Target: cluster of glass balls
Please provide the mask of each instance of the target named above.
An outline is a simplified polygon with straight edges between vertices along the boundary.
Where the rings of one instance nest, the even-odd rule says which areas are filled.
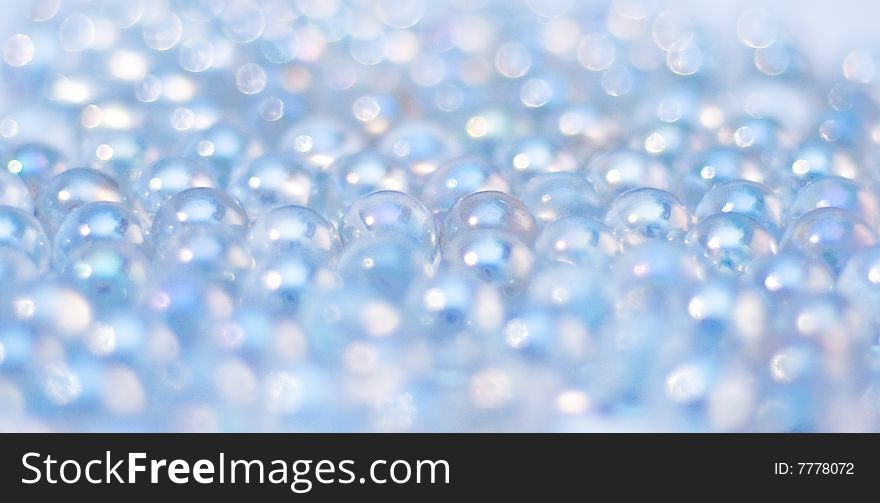
[[[0,41],[0,417],[1,430],[255,431],[860,431],[880,429],[880,264],[878,194],[880,122],[873,55],[855,50],[824,80],[766,12],[749,9],[730,26],[740,42],[728,48],[680,13],[648,1],[492,0],[262,1],[236,0],[27,0],[8,6],[15,30]]]

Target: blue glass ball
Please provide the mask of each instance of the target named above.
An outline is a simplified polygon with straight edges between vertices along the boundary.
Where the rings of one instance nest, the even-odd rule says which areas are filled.
[[[125,202],[126,198],[118,184],[110,177],[96,170],[85,168],[74,168],[66,171],[56,176],[41,190],[36,199],[35,212],[37,217],[42,223],[48,234],[54,235],[64,218],[75,208],[86,203],[97,202],[106,202],[121,203]]]
[[[20,176],[30,190],[32,196],[36,196],[46,182],[66,168],[65,158],[55,147],[38,143],[24,143],[13,149],[9,154],[5,164],[5,169],[11,173]]]
[[[496,288],[477,279],[465,272],[442,269],[434,276],[415,283],[407,294],[406,307],[412,330],[416,333],[425,333],[437,341],[452,340],[459,334],[489,334],[498,329],[503,321],[505,308],[500,294]]]
[[[588,178],[604,198],[613,198],[628,190],[641,187],[649,187],[667,190],[671,185],[671,174],[669,169],[661,160],[650,157],[643,153],[628,149],[622,149],[609,152],[598,156],[588,164],[586,169]]]
[[[451,160],[441,165],[425,182],[420,199],[429,209],[436,213],[442,213],[448,210],[461,198],[474,192],[494,190],[494,191],[509,192],[509,187],[508,183],[491,163],[479,157],[468,156]]]
[[[785,302],[800,296],[814,294],[829,293],[834,285],[834,273],[823,260],[809,257],[797,252],[782,251],[775,255],[766,256],[756,259],[749,268],[747,276],[750,281],[770,299],[776,302]]]
[[[212,281],[225,282],[229,284],[241,285],[256,263],[241,234],[225,227],[203,224],[194,224],[181,229],[167,239],[156,249],[154,257],[154,268],[191,271]]]
[[[676,307],[681,298],[681,292],[690,285],[706,277],[706,265],[698,259],[681,243],[658,240],[650,240],[639,246],[629,247],[618,256],[612,265],[610,282],[613,298],[625,306],[641,310]]]
[[[408,173],[402,165],[390,158],[372,150],[367,150],[358,153],[341,157],[335,160],[327,169],[327,206],[326,213],[332,220],[337,221],[342,218],[347,208],[360,198],[376,191],[387,190],[394,190],[404,192],[408,191],[410,182]]]
[[[243,164],[233,171],[227,193],[238,200],[252,217],[257,217],[278,206],[293,205],[321,208],[322,192],[320,181],[309,168],[297,160],[269,155]]]
[[[525,182],[535,176],[543,173],[562,172],[573,172],[578,168],[578,164],[573,154],[544,136],[526,136],[512,141],[497,148],[494,157],[495,163],[508,180],[519,182]]]
[[[687,236],[686,241],[695,246],[722,271],[738,273],[744,273],[754,259],[777,253],[778,246],[775,238],[771,233],[750,217],[737,213],[719,213],[705,219],[692,229]]]
[[[320,283],[328,283],[324,286],[332,286],[334,279],[331,272],[325,268],[310,255],[292,252],[281,254],[268,258],[260,263],[252,275],[246,293],[247,298],[251,301],[278,310],[287,314],[295,313],[301,306],[306,296]]]
[[[509,194],[497,191],[481,191],[460,198],[445,215],[442,232],[442,238],[444,242],[451,241],[459,235],[475,230],[494,229],[503,230],[514,234],[525,243],[529,244],[533,243],[538,230],[536,221],[523,202]]]
[[[243,236],[247,231],[250,222],[248,216],[235,200],[225,193],[217,189],[204,187],[183,190],[166,201],[154,216],[151,237],[154,246],[161,246],[164,241],[177,232],[184,228],[194,225],[213,225],[222,226]]]
[[[877,225],[880,221],[880,207],[876,193],[868,187],[862,186],[855,181],[837,176],[825,176],[809,183],[799,189],[795,198],[788,209],[788,218],[793,220],[814,209],[827,207],[840,208],[849,212],[870,224]]]
[[[806,213],[790,224],[781,242],[782,249],[803,252],[809,256],[823,260],[837,274],[852,254],[862,249],[876,245],[876,237],[871,228],[857,217],[846,211],[838,208],[820,208]]]
[[[363,138],[356,132],[333,118],[320,116],[305,118],[293,126],[286,132],[282,141],[282,153],[304,159],[309,165],[319,169],[325,169],[337,159],[343,156],[358,152],[363,146]]]
[[[595,187],[582,174],[568,173],[544,173],[536,176],[529,181],[522,190],[521,195],[523,202],[541,227],[556,220],[568,216],[582,216],[597,217],[601,216],[602,201]]]
[[[345,285],[359,285],[364,286],[390,299],[398,301],[404,298],[407,290],[413,282],[434,275],[433,258],[426,254],[419,244],[399,234],[389,234],[384,236],[367,236],[357,239],[347,246],[339,256],[336,265],[336,269]]]
[[[443,259],[451,268],[466,271],[478,278],[501,289],[505,297],[516,297],[525,291],[534,265],[534,256],[529,247],[514,232],[495,228],[481,228],[460,233],[444,245]]]
[[[753,219],[775,235],[780,233],[782,222],[782,207],[778,197],[766,187],[758,183],[746,180],[731,180],[718,184],[707,191],[700,201],[693,213],[694,219],[698,223],[715,214],[722,213],[735,213],[745,215]]]
[[[876,309],[880,300],[880,248],[872,247],[860,251],[851,256],[841,271],[836,283],[836,291],[854,305],[858,307],[874,321],[880,321],[880,312]]]
[[[198,187],[218,187],[217,181],[214,174],[204,164],[182,158],[165,158],[150,165],[141,172],[134,183],[134,189],[138,198],[149,215],[154,215],[166,201],[176,194],[186,189]]]
[[[612,228],[625,245],[637,245],[648,240],[658,240],[675,241],[683,238],[688,229],[690,218],[687,208],[673,195],[665,191],[651,188],[641,188],[628,191],[618,196],[608,207],[604,220],[607,225]]]
[[[322,263],[328,263],[334,260],[341,247],[336,227],[315,211],[304,207],[291,205],[278,207],[256,219],[247,236],[248,245],[255,257],[259,260],[292,252],[302,253],[313,256]]]
[[[383,237],[398,236],[412,243],[413,247],[429,259],[433,259],[437,250],[437,233],[433,216],[419,200],[405,193],[394,191],[379,191],[367,195],[355,201],[347,211],[340,222],[339,234],[344,245],[348,246],[366,237]]]
[[[748,180],[758,183],[764,183],[766,176],[761,164],[748,153],[733,147],[715,147],[701,154],[699,158],[688,166],[678,179],[676,192],[681,194],[684,201],[690,204],[696,204],[712,187],[727,181],[741,179]]]
[[[33,212],[34,205],[33,200],[27,186],[19,175],[14,174],[5,169],[0,169],[0,205],[14,207],[29,212]]]
[[[56,268],[62,268],[71,253],[85,244],[97,241],[119,241],[138,246],[144,243],[147,234],[142,221],[138,215],[120,204],[105,202],[86,203],[71,211],[61,224],[55,236],[53,246],[53,262]]]
[[[101,240],[86,244],[78,248],[68,256],[63,270],[61,274],[86,295],[95,305],[110,309],[117,309],[122,305],[128,303],[137,303],[148,279],[150,264],[148,259],[140,247],[121,241]]]
[[[17,251],[23,254],[33,261],[39,271],[43,272],[48,268],[51,250],[50,241],[37,219],[20,209],[0,205],[0,249]]]
[[[611,228],[591,217],[575,216],[561,218],[550,223],[543,229],[537,239],[535,247],[536,258],[544,262],[558,262],[568,264],[594,267],[598,269],[606,269],[620,251],[620,243]]]
[[[823,141],[815,140],[808,140],[799,146],[792,154],[787,174],[797,185],[801,186],[826,176],[836,175],[850,178],[854,178],[857,174],[855,161],[835,146]]]
[[[379,144],[380,152],[406,167],[409,173],[417,179],[425,177],[436,171],[442,163],[460,155],[462,151],[462,146],[459,140],[444,128],[436,124],[428,122],[414,121],[401,124],[387,133]]]

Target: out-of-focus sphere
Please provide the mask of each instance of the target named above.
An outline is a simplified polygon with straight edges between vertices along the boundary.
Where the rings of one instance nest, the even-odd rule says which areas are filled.
[[[538,230],[536,221],[523,202],[509,194],[497,191],[482,191],[465,196],[458,200],[446,214],[442,231],[442,240],[447,243],[460,235],[474,230],[493,229],[503,230],[514,234],[524,243],[532,245]]]
[[[155,253],[155,265],[165,270],[179,269],[193,272],[207,279],[238,284],[255,267],[254,259],[240,234],[224,227],[204,224],[186,226],[165,240]]]
[[[836,283],[837,292],[864,311],[873,321],[880,321],[880,283],[880,248],[873,247],[858,252],[851,256],[840,273]]]
[[[34,261],[23,252],[16,249],[5,247],[0,247],[0,282],[12,293],[14,287],[28,282],[36,278],[40,274]],[[6,293],[0,293],[0,301],[6,298]]]
[[[403,299],[412,282],[434,275],[433,257],[427,255],[419,244],[400,234],[392,233],[382,236],[364,236],[348,244],[338,258],[336,269],[345,285],[359,285],[364,286],[391,300],[398,301]]]
[[[360,198],[375,191],[386,190],[393,190],[405,192],[409,189],[409,178],[406,170],[399,163],[388,157],[373,151],[366,151],[355,154],[344,156],[335,160],[328,168],[327,201],[327,216],[335,221],[341,218],[347,208]]]
[[[620,250],[620,244],[612,229],[594,218],[583,216],[570,216],[558,219],[546,225],[537,238],[535,249],[536,256],[540,261],[553,262],[594,267],[600,269],[606,269]]]
[[[294,159],[271,156],[264,156],[241,166],[235,169],[232,175],[228,193],[240,202],[250,216],[255,218],[276,207],[288,205],[309,206],[319,206],[322,198],[320,183],[310,169]]]
[[[750,281],[770,298],[776,301],[786,301],[805,294],[812,294],[829,293],[834,285],[834,273],[824,261],[806,256],[802,254],[783,251],[775,255],[771,255],[756,259],[749,268],[747,275]]]
[[[396,236],[406,239],[421,253],[432,260],[435,255],[437,246],[437,233],[432,214],[415,198],[405,193],[394,191],[378,191],[360,198],[347,210],[340,223],[339,235],[346,246],[366,237],[379,237]]]
[[[217,182],[215,177],[205,165],[188,159],[178,158],[168,158],[159,161],[149,166],[141,173],[135,183],[135,188],[137,195],[147,212],[152,216],[169,199],[176,194],[186,189],[198,187],[217,187]]]
[[[677,177],[677,191],[688,204],[697,204],[705,193],[718,184],[733,180],[747,180],[762,184],[766,176],[764,167],[749,154],[732,147],[716,147],[705,152],[694,162],[687,166],[686,170]]]
[[[610,311],[611,299],[607,287],[607,277],[592,267],[573,266],[559,263],[542,269],[536,272],[530,283],[529,292],[529,300],[532,305],[549,308],[557,312],[573,316],[583,321],[588,329],[595,330]]]
[[[14,174],[18,175],[26,184],[32,196],[36,196],[43,187],[51,178],[60,173],[66,168],[64,156],[55,148],[48,145],[36,143],[24,143],[12,150],[6,160],[5,169]]]
[[[36,215],[43,225],[49,235],[54,235],[64,218],[75,208],[85,203],[98,202],[106,202],[123,203],[126,199],[119,186],[112,178],[96,170],[85,168],[75,168],[66,171],[53,178],[46,187],[41,190],[37,197],[35,209]]]
[[[695,246],[722,271],[728,271],[739,273],[746,271],[753,260],[757,258],[777,253],[778,246],[775,237],[757,222],[748,216],[737,213],[721,213],[709,217],[701,222],[689,232],[686,241]]]
[[[788,218],[793,220],[814,209],[827,207],[840,208],[849,212],[876,227],[880,221],[880,207],[877,196],[869,187],[862,186],[855,181],[837,176],[827,176],[811,182],[799,189],[796,197],[788,209]]]
[[[491,163],[481,158],[468,156],[451,160],[440,166],[426,181],[420,199],[429,209],[436,213],[442,213],[450,209],[460,198],[472,193],[491,190],[505,192],[509,191],[508,183]]]
[[[674,195],[662,190],[650,188],[641,188],[628,191],[617,197],[610,205],[604,219],[605,223],[612,228],[625,245],[637,245],[648,240],[658,240],[675,241],[683,238],[688,229],[690,218],[686,207]]]
[[[320,263],[315,261],[313,256],[294,252],[282,254],[267,258],[252,274],[247,292],[248,297],[254,301],[275,309],[281,309],[286,313],[294,312],[299,309],[306,295],[322,280],[318,277],[323,274],[325,282],[330,280],[332,273],[322,267]]]
[[[51,247],[50,242],[39,221],[28,213],[16,208],[4,206],[0,206],[0,249],[7,249],[23,253],[32,260],[40,272],[45,271],[49,264]]]
[[[6,169],[0,169],[0,205],[14,207],[27,212],[33,212],[34,206],[33,200],[27,186],[19,176],[10,172]]]
[[[794,250],[822,260],[837,274],[851,255],[860,250],[876,245],[876,236],[870,227],[856,216],[840,208],[820,208],[806,213],[789,225],[781,244],[782,250]]]
[[[800,186],[827,176],[835,175],[847,178],[855,178],[858,173],[854,160],[847,154],[836,147],[824,141],[812,140],[801,145],[793,154],[789,167],[789,175]]]
[[[527,183],[521,194],[524,203],[541,226],[545,225],[560,218],[571,216],[584,216],[597,217],[601,216],[602,201],[594,186],[583,175],[572,173],[546,173],[535,176]]]
[[[416,333],[428,333],[434,338],[444,340],[451,339],[461,333],[470,333],[479,334],[490,333],[498,328],[504,319],[504,305],[497,289],[463,272],[446,270],[441,270],[433,277],[414,284],[408,293],[406,305]]]
[[[118,308],[120,303],[137,302],[142,291],[147,282],[150,265],[146,256],[139,247],[123,241],[100,240],[92,242],[78,248],[68,257],[62,275],[87,294],[89,298],[97,304],[109,308]]]
[[[257,260],[290,253],[300,253],[315,257],[320,263],[327,263],[333,260],[341,248],[338,234],[334,225],[315,211],[304,207],[291,205],[276,208],[256,219],[248,234],[247,242]]]
[[[379,144],[380,151],[384,154],[406,166],[409,172],[417,178],[425,177],[436,171],[442,163],[462,154],[461,142],[445,129],[435,124],[426,122],[410,122],[404,123],[387,133]]]
[[[340,157],[360,151],[363,146],[363,138],[357,133],[334,119],[323,117],[311,117],[303,120],[292,127],[285,135],[283,142],[283,153],[304,159],[309,165],[323,170]]]
[[[587,174],[589,178],[603,197],[613,198],[628,190],[641,187],[649,187],[666,190],[670,187],[670,176],[669,168],[658,159],[650,157],[645,154],[627,149],[623,149],[603,154],[591,161],[587,167]]]
[[[249,224],[248,216],[235,200],[225,193],[217,189],[207,187],[187,189],[176,194],[167,201],[156,214],[153,221],[151,236],[154,246],[160,246],[163,241],[181,229],[193,225],[215,225],[222,226],[242,235],[246,232]]]
[[[482,228],[460,233],[444,245],[443,258],[452,268],[467,271],[483,281],[498,286],[506,297],[517,297],[526,287],[534,265],[534,256],[529,247],[515,234],[509,231],[495,228]]]
[[[67,260],[67,256],[73,251],[87,243],[98,241],[120,241],[136,245],[143,245],[146,235],[143,222],[135,213],[118,203],[99,202],[85,204],[74,209],[62,222],[54,238],[53,255],[53,261],[56,267],[60,268]]]
[[[573,154],[545,137],[541,136],[529,136],[514,140],[496,150],[495,162],[507,179],[513,181],[524,182],[541,173],[565,172],[573,172],[578,168],[578,164]]]
[[[615,301],[638,309],[657,308],[674,305],[680,292],[690,284],[705,279],[707,274],[705,265],[691,254],[684,245],[680,243],[657,240],[651,240],[639,246],[631,247],[618,255],[612,266],[611,282]]]
[[[747,180],[732,180],[718,184],[707,191],[700,201],[693,213],[694,218],[698,223],[717,213],[736,213],[745,215],[752,218],[775,235],[779,234],[781,228],[782,218],[781,204],[777,196],[763,185]]]

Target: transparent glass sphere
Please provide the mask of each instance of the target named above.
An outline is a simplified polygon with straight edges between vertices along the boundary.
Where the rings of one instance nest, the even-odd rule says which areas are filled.
[[[292,252],[304,253],[312,256],[324,264],[334,260],[340,249],[340,240],[335,226],[315,211],[304,207],[291,205],[276,208],[256,219],[248,233],[247,242],[254,256],[259,260]]]
[[[66,263],[68,255],[85,244],[97,241],[119,241],[129,243],[133,245],[141,245],[145,242],[146,233],[142,220],[132,211],[118,203],[99,202],[85,204],[74,209],[62,222],[55,236],[53,246],[53,262],[56,268],[60,268]]]
[[[415,283],[407,294],[406,308],[414,333],[425,333],[438,340],[449,340],[462,333],[487,334],[497,330],[503,321],[505,308],[501,295],[495,287],[483,282],[464,272],[441,269],[435,276]]]
[[[270,257],[260,263],[252,275],[246,292],[246,296],[250,302],[257,302],[261,305],[280,310],[287,314],[296,312],[301,306],[306,295],[310,293],[316,285],[322,282],[331,284],[332,274],[329,270],[323,268],[321,262],[315,260],[312,255],[294,252],[290,252]]]
[[[806,213],[790,224],[781,242],[782,249],[803,252],[809,256],[823,260],[837,274],[852,254],[862,249],[876,245],[876,236],[868,225],[851,213],[838,208],[820,208]]]
[[[749,268],[747,278],[770,298],[777,302],[788,301],[799,296],[811,294],[829,293],[834,285],[834,273],[825,262],[819,259],[812,258],[797,252],[782,251],[776,255],[767,256],[756,259]]]
[[[147,167],[138,177],[134,184],[137,195],[149,215],[153,215],[166,201],[179,192],[190,188],[201,187],[217,187],[217,182],[215,176],[205,165],[192,160],[181,158],[165,158]]]
[[[347,127],[333,118],[316,116],[304,119],[293,126],[285,133],[282,145],[282,151],[286,154],[304,159],[309,165],[323,170],[340,157],[357,152],[363,148],[363,138],[355,131]]]
[[[39,221],[28,213],[16,208],[4,206],[0,206],[0,249],[17,251],[24,254],[33,261],[39,271],[43,272],[48,268],[51,250],[50,242]]]
[[[162,242],[183,228],[194,225],[216,225],[224,227],[243,236],[247,231],[249,224],[248,216],[235,200],[225,193],[217,189],[204,187],[183,190],[166,201],[154,216],[151,237],[154,246],[161,246]]]
[[[302,308],[301,318],[308,341],[310,353],[320,362],[339,365],[338,372],[369,375],[377,371],[377,365],[391,365],[394,357],[400,358],[400,341],[403,325],[403,314],[397,305],[368,288],[357,286],[345,286],[339,289],[322,290],[307,298]]]
[[[449,133],[447,129],[429,122],[414,121],[401,124],[387,133],[379,144],[379,151],[405,166],[410,174],[418,178],[425,177],[436,171],[442,163],[454,157],[461,155],[462,147],[459,139]]]
[[[365,236],[350,243],[337,258],[336,269],[345,285],[359,285],[369,288],[387,298],[398,301],[404,298],[407,290],[413,282],[434,275],[433,258],[425,254],[423,249],[420,245],[400,234],[388,234],[383,236]]]
[[[94,305],[115,309],[126,302],[137,303],[142,292],[147,282],[150,266],[148,259],[140,247],[123,241],[100,240],[88,243],[78,248],[69,255],[61,274],[87,296]]]
[[[32,196],[36,196],[45,184],[53,177],[67,168],[63,155],[55,148],[48,145],[37,143],[25,143],[16,147],[9,153],[4,168],[11,173],[19,176],[26,184]]]
[[[760,296],[759,291],[730,277],[716,276],[703,281],[689,285],[684,294],[684,302],[687,315],[693,327],[691,346],[696,353],[717,353],[719,349],[720,336],[731,335],[748,339],[755,339],[764,334],[767,327],[767,308]]]
[[[677,178],[676,193],[680,193],[687,204],[696,204],[713,187],[721,183],[732,180],[748,180],[758,183],[763,183],[765,179],[765,171],[760,163],[749,154],[733,147],[715,147],[706,151],[695,161],[688,165],[686,169]]]
[[[693,283],[705,278],[707,273],[705,264],[699,260],[681,243],[656,240],[646,242],[640,246],[630,247],[618,255],[611,268],[611,283],[613,295],[616,300],[636,309],[656,309],[675,306],[684,288]]]
[[[500,288],[505,297],[515,297],[522,293],[527,286],[534,264],[534,256],[529,247],[525,245],[518,235],[510,231],[496,228],[478,228],[480,229],[461,232],[444,244],[443,259],[451,268],[466,271],[478,278]]]
[[[880,321],[880,312],[877,308],[880,303],[880,248],[872,247],[858,252],[851,256],[837,278],[836,291],[854,305],[858,306],[862,311],[869,315],[872,320]]]
[[[225,282],[232,284],[240,284],[256,264],[241,234],[225,227],[203,224],[196,224],[181,229],[163,242],[156,250],[154,257],[154,268],[190,271],[209,280]]]
[[[442,213],[448,210],[462,197],[475,192],[491,190],[505,192],[510,192],[508,183],[491,163],[480,157],[468,156],[451,160],[441,165],[425,182],[420,199],[431,210],[436,213]]]
[[[799,189],[795,198],[788,209],[788,218],[793,220],[814,209],[827,207],[840,208],[847,211],[860,218],[866,222],[875,226],[880,222],[880,207],[876,193],[868,187],[861,185],[855,181],[837,176],[826,176],[808,183]]]
[[[594,218],[583,216],[567,216],[554,221],[547,224],[538,236],[535,247],[536,258],[545,262],[558,262],[569,264],[594,267],[600,269],[606,269],[620,250],[620,244],[612,229]]]
[[[495,163],[508,180],[520,182],[524,182],[539,174],[557,172],[574,172],[578,167],[578,163],[573,154],[544,136],[526,136],[512,141],[497,148],[494,157]]]
[[[27,324],[36,332],[65,340],[81,335],[89,328],[93,320],[94,312],[92,304],[86,296],[67,282],[56,279],[45,279],[30,284],[15,292],[12,296],[10,303],[13,318]]]
[[[801,186],[826,176],[838,175],[847,178],[854,178],[858,173],[855,160],[844,151],[827,142],[818,140],[808,140],[797,148],[791,157],[788,176]]]
[[[178,338],[181,348],[185,350],[199,346],[207,336],[212,325],[220,321],[229,320],[236,300],[234,290],[228,282],[213,275],[209,275],[195,267],[178,266],[170,259],[163,267],[154,267],[144,297],[144,306],[151,312],[156,314]],[[192,231],[188,229],[183,234]]]
[[[231,196],[238,200],[251,217],[257,217],[279,206],[290,205],[307,206],[320,208],[322,196],[321,184],[308,167],[293,159],[268,155],[244,164],[235,169],[232,175],[228,191]]]
[[[596,330],[611,311],[611,298],[607,286],[607,276],[594,268],[558,263],[536,271],[529,286],[528,297],[530,305],[545,307],[561,317],[574,317],[583,322],[588,330]]]
[[[0,169],[0,205],[14,207],[30,213],[34,208],[34,203],[27,186],[19,175],[14,174],[5,169]]]
[[[695,246],[722,271],[742,273],[748,269],[752,261],[760,257],[776,254],[778,247],[775,237],[755,220],[745,215],[737,213],[719,213],[706,218],[690,231],[685,241]]]
[[[64,218],[75,208],[85,203],[98,202],[104,202],[123,203],[126,198],[116,181],[110,177],[96,170],[85,168],[74,168],[66,171],[53,178],[39,193],[36,199],[35,212],[37,217],[41,222],[49,235],[54,235]]]
[[[597,217],[601,216],[602,200],[592,183],[581,174],[569,173],[546,173],[535,176],[527,183],[521,193],[522,200],[541,227],[560,218],[571,216],[584,216]]]
[[[686,208],[674,195],[662,190],[650,188],[641,188],[628,191],[618,196],[610,205],[603,221],[612,228],[625,245],[637,245],[649,240],[658,240],[675,241],[683,238],[688,229],[690,217]]]
[[[394,191],[379,191],[367,195],[355,201],[347,211],[340,222],[339,234],[344,245],[348,246],[361,239],[368,237],[398,236],[412,243],[413,247],[429,259],[433,259],[437,250],[437,233],[433,216],[424,205],[415,198],[405,193]]]
[[[407,192],[409,188],[409,180],[407,171],[402,165],[390,158],[372,150],[368,150],[336,159],[328,168],[327,199],[327,215],[336,221],[342,217],[348,207],[360,198],[375,191],[386,190],[392,190]]]
[[[668,167],[661,161],[640,152],[628,149],[622,149],[600,155],[590,162],[587,167],[587,176],[604,198],[613,198],[628,190],[641,187],[650,187],[665,190],[669,188],[671,175]]]
[[[0,281],[11,293],[14,287],[24,284],[37,278],[40,273],[34,261],[24,252],[17,249],[0,246]],[[0,301],[6,298],[6,293],[0,293]]]
[[[732,180],[718,184],[707,191],[700,201],[693,213],[694,219],[698,223],[717,213],[736,213],[748,216],[776,235],[780,233],[782,221],[782,207],[778,197],[763,185],[747,180]]]
[[[844,297],[830,293],[825,293],[799,297],[785,307],[778,315],[779,323],[782,333],[791,334],[792,338],[803,339],[814,342],[826,348],[832,347],[838,357],[843,358],[855,350],[854,357],[859,358],[868,348],[871,336],[870,328],[861,312]]]
[[[447,213],[444,220],[442,232],[442,239],[446,242],[454,239],[459,235],[473,230],[494,229],[502,230],[513,233],[525,243],[530,245],[534,240],[538,230],[535,220],[524,203],[512,195],[497,191],[482,191],[465,196],[458,200]]]

